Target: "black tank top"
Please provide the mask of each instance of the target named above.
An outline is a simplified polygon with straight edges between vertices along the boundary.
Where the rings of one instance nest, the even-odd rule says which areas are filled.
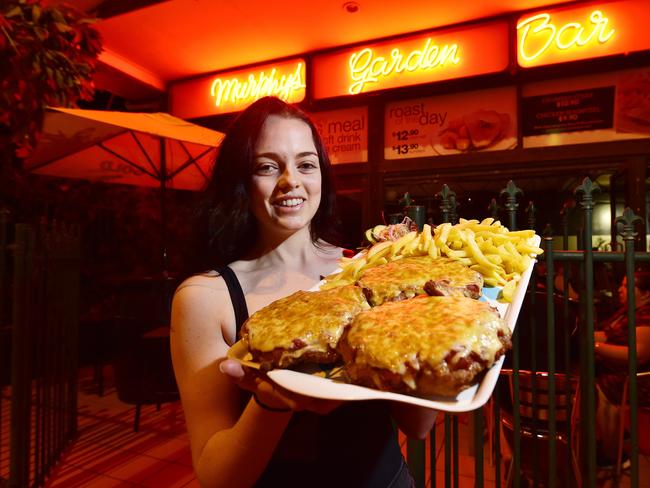
[[[327,415],[320,415],[309,412],[298,412],[294,413],[268,465],[255,486],[264,488],[315,487],[348,487],[352,488],[375,487],[388,487],[399,477],[404,461],[399,447],[396,429],[391,420],[387,403],[379,401],[359,402],[354,401],[346,403]],[[234,272],[228,266],[218,269],[228,288],[235,313],[237,338],[248,314],[244,293]],[[250,394],[242,400],[248,401]]]

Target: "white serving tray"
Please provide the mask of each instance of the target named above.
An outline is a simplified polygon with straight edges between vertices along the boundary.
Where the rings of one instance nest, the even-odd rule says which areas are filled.
[[[455,397],[447,397],[437,396],[421,397],[382,391],[347,383],[340,367],[329,370],[311,366],[307,366],[298,370],[282,369],[271,370],[267,374],[269,378],[282,387],[296,393],[317,398],[348,401],[373,400],[390,400],[450,412],[467,412],[483,406],[490,398],[497,382],[504,359],[503,355],[484,375],[478,383],[463,391]],[[529,267],[522,275],[516,289],[511,304],[497,301],[501,288],[497,287],[484,287],[481,299],[495,306],[513,333],[521,309],[535,261],[533,258]],[[228,356],[250,367],[260,366],[250,361],[250,355],[243,343],[239,341],[229,350]],[[540,238],[538,236],[535,245],[539,245]],[[321,282],[312,289],[317,290]]]

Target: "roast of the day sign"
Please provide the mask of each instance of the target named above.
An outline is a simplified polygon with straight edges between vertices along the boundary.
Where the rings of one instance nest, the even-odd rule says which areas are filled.
[[[441,224],[433,229],[426,224],[421,232],[410,230],[408,223],[376,227],[366,232],[366,238],[373,244],[353,258],[342,258],[339,272],[327,277],[318,291],[301,291],[272,303],[252,315],[242,328],[242,338],[253,358],[263,370],[291,367],[306,363],[342,364],[350,382],[382,390],[408,394],[454,396],[474,383],[475,379],[511,347],[511,332],[497,311],[486,302],[479,301],[483,285],[502,287],[501,300],[510,301],[521,275],[542,250],[535,245],[535,231],[510,231],[492,218],[481,221],[461,219],[457,225]]]

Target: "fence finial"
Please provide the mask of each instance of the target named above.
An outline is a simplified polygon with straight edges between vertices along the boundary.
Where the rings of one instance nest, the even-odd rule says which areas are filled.
[[[526,209],[525,210],[527,217],[529,229],[535,229],[536,219],[536,217],[538,210],[533,201],[529,201],[529,203]]]
[[[635,224],[644,222],[640,216],[636,215],[630,207],[626,207],[624,210],[623,215],[615,218],[615,224],[621,224],[620,229],[619,235],[621,235],[625,241],[632,241],[638,234],[635,230]]]
[[[542,234],[543,232],[543,236],[548,239],[553,237],[554,235],[554,231],[550,223],[547,223],[544,228]]]
[[[519,206],[516,202],[516,197],[524,194],[522,189],[517,187],[513,180],[509,180],[506,187],[500,191],[500,196],[506,195],[506,207],[508,210],[515,209]]]
[[[505,189],[501,189],[500,196],[506,195],[506,200],[505,207],[507,211],[508,215],[509,223],[509,228],[514,231],[516,227],[516,212],[519,205],[517,202],[517,196],[524,194],[522,189],[517,187],[513,180],[509,180]]]
[[[443,184],[443,189],[436,195],[441,198],[441,203],[440,208],[442,212],[442,222],[451,222],[452,201],[452,195],[455,201],[456,193],[450,190],[447,184]]]
[[[498,220],[498,216],[499,206],[495,198],[492,198],[489,205],[487,209],[490,214],[490,215],[494,220]]]
[[[582,193],[583,195],[579,202],[583,209],[587,209],[591,210],[594,206],[593,196],[601,191],[601,190],[598,184],[587,177],[585,177],[581,185],[575,188],[574,193],[575,195]]]
[[[571,199],[568,199],[564,202],[560,211],[560,215],[563,222],[568,222],[569,212],[576,207],[576,202],[574,198],[569,198]]]
[[[454,224],[458,223],[458,214],[457,210],[459,205],[456,198],[456,194],[452,191],[449,198],[450,200],[450,221],[453,225]]]

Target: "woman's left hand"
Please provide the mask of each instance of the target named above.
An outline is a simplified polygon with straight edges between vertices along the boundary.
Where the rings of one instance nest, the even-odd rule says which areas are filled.
[[[245,367],[236,360],[226,359],[220,365],[220,370],[238,384],[238,386],[254,393],[260,402],[270,407],[279,409],[288,408],[294,411],[311,411],[320,414],[327,414],[341,405],[343,401],[319,399],[298,394],[285,389],[276,384],[260,371]]]

